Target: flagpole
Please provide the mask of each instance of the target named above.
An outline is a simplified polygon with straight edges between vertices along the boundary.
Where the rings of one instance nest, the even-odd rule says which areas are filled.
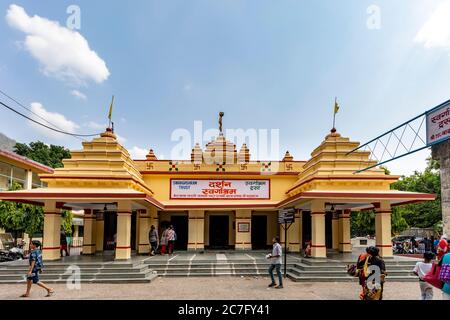
[[[335,103],[333,109],[333,128],[331,129],[335,130],[335,125],[336,113],[336,109],[337,97],[335,97]]]
[[[114,96],[113,94],[109,110],[108,119],[109,117],[109,128],[112,129],[112,109],[114,101]]]

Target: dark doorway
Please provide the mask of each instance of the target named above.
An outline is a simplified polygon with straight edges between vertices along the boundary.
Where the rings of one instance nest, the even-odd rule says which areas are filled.
[[[104,215],[104,235],[103,248],[106,252],[106,250],[114,250],[114,237],[117,232],[117,212],[105,212]],[[133,212],[131,216],[131,233],[130,244],[131,250],[136,250],[136,212]]]
[[[222,215],[210,215],[209,218],[209,249],[229,249],[229,215],[220,216]]]
[[[136,212],[132,212],[131,219],[131,237],[130,242],[131,250],[137,250],[136,235],[136,224],[137,214]]]
[[[261,249],[265,249],[268,247],[267,244],[267,216],[265,215],[254,215],[252,216],[251,227],[251,235],[252,249],[255,250]]]
[[[117,228],[117,213],[115,212],[108,212],[104,213],[104,239],[103,244],[104,244],[103,248],[105,251],[108,250],[114,250],[114,235],[116,234]]]
[[[173,215],[175,216],[171,216],[171,223],[173,226],[177,236],[177,239],[175,243],[175,250],[187,250],[188,238],[188,216],[177,216]]]
[[[326,248],[332,249],[332,216],[333,216],[332,212],[327,212],[325,216],[325,240]]]
[[[305,247],[305,243],[309,241],[311,241],[312,237],[311,215],[309,211],[302,211],[302,245],[301,243],[303,250]]]

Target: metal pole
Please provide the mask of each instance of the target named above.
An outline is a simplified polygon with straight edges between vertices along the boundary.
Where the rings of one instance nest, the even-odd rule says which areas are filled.
[[[285,242],[284,259],[284,276],[286,279],[287,275],[287,244],[287,221],[285,221],[285,237]]]

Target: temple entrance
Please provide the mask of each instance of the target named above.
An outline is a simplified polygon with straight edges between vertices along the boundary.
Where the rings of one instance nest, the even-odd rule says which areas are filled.
[[[251,235],[252,249],[255,250],[262,249],[266,249],[267,247],[267,215],[252,215],[251,226]]]
[[[113,251],[115,248],[115,241],[114,237],[117,232],[117,212],[113,211],[104,213],[104,227],[103,250],[106,251]],[[130,244],[131,250],[136,250],[136,244],[137,246],[136,237],[136,212],[133,212],[131,216],[131,233]]]
[[[115,212],[108,212],[104,213],[104,233],[103,250],[106,251],[110,250],[114,250],[114,235],[116,234],[117,228],[117,213]]]
[[[305,243],[311,241],[312,237],[312,236],[311,215],[309,211],[302,211],[302,239],[301,248],[305,249]]]
[[[187,250],[188,238],[188,216],[172,215],[170,221],[173,226],[177,236],[177,239],[175,243],[175,250]]]
[[[229,249],[229,215],[211,215],[209,218],[209,249]]]
[[[331,212],[326,212],[325,219],[325,240],[326,248],[331,249],[332,249],[333,244],[332,243],[332,219],[333,213]]]

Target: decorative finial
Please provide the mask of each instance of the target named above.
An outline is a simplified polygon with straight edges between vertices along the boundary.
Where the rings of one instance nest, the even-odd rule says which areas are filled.
[[[333,126],[331,130],[331,133],[335,133],[336,132],[335,123],[336,115],[338,112],[340,108],[340,107],[337,101],[337,97],[335,97],[334,109],[333,116]]]
[[[109,109],[108,117],[109,121],[109,128],[112,128],[113,130],[112,125],[112,115],[114,100],[114,94],[112,97],[111,103]]]
[[[222,126],[222,119],[224,115],[224,112],[219,112],[219,122],[218,120],[219,124],[219,129],[220,133],[223,133]]]

